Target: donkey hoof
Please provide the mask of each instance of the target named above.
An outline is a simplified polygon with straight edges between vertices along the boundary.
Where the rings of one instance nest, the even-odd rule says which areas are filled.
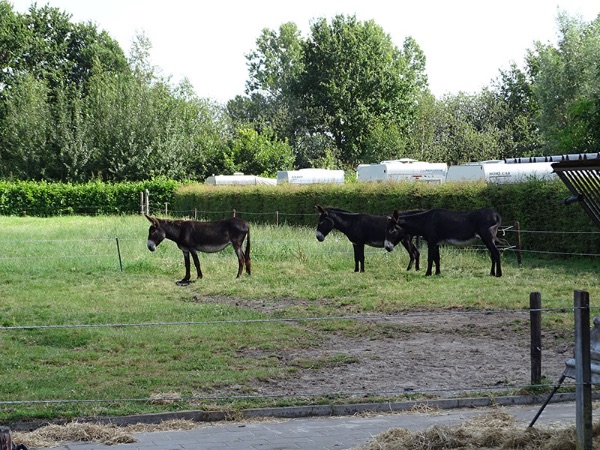
[[[181,286],[188,286],[191,282],[188,280],[181,280],[176,282],[176,285]]]

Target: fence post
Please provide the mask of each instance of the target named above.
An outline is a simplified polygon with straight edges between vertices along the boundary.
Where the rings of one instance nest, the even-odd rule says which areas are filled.
[[[531,385],[541,384],[542,360],[542,349],[541,318],[541,293],[537,292],[530,292],[530,310],[531,352]]]
[[[168,202],[165,202],[165,216],[168,216]]]
[[[144,191],[140,192],[140,212],[142,216],[145,213],[144,206]]]
[[[276,226],[280,225],[279,224],[279,211],[276,211],[275,216],[276,222]]]
[[[233,209],[233,216],[235,219],[236,215],[236,209]]]
[[[145,206],[146,214],[150,214],[149,203],[149,191],[147,188],[145,191]]]
[[[1,426],[3,427],[0,427],[0,450],[12,450],[13,446],[12,436],[10,428],[5,426]]]
[[[576,391],[576,448],[579,450],[592,450],[592,411],[591,388],[591,367],[590,344],[590,326],[589,293],[585,291],[575,290],[574,295],[575,339],[575,369]]]
[[[121,255],[119,241],[118,237],[116,237],[116,243],[118,255],[119,263],[120,267],[120,271],[123,272],[123,268]]]
[[[520,227],[520,223],[517,221],[515,221],[515,226],[517,243],[516,248],[517,246],[517,254],[516,252],[518,266],[521,267],[522,263],[522,254],[521,249],[522,251],[521,242]]]
[[[194,208],[194,220],[197,220],[198,215],[197,214],[197,208]]]

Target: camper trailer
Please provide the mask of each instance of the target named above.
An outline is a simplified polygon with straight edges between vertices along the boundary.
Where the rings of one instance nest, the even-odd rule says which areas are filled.
[[[509,164],[503,161],[484,161],[482,162],[470,163],[448,167],[446,182],[457,181],[484,181],[494,183],[510,183],[526,181],[529,179],[544,179],[548,180],[557,178],[549,162],[538,162]]]
[[[428,163],[406,158],[406,159],[383,161],[377,164],[360,164],[357,169],[357,181],[362,182],[406,181],[416,181],[440,184],[444,182],[448,168],[447,164],[443,163]]]
[[[245,175],[242,173],[237,172],[232,175],[214,175],[207,178],[204,184],[213,185],[276,185],[276,179],[256,176],[252,175]]]
[[[279,171],[277,174],[277,184],[303,184],[326,183],[344,183],[344,170],[337,170],[314,168],[304,168],[304,169],[284,171]]]

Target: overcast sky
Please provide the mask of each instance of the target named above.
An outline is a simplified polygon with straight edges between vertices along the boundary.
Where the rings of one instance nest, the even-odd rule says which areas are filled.
[[[406,36],[413,36],[427,57],[427,72],[431,90],[438,97],[446,93],[477,92],[513,62],[521,65],[527,49],[532,48],[535,41],[555,43],[557,35],[556,18],[560,10],[589,22],[600,14],[600,2],[596,0],[507,0],[500,2],[477,0],[315,0],[285,1],[255,0],[251,1],[151,0],[50,0],[37,2],[38,6],[48,4],[70,13],[74,22],[91,21],[114,37],[128,55],[134,36],[144,32],[152,43],[151,62],[175,82],[186,76],[194,86],[197,95],[223,102],[243,93],[248,75],[245,56],[255,48],[256,40],[264,28],[277,30],[282,23],[294,22],[305,37],[309,34],[311,21],[319,17],[329,20],[337,14],[355,15],[359,21],[374,20],[389,35],[396,46],[401,47]],[[32,0],[9,0],[17,12],[27,12]]]

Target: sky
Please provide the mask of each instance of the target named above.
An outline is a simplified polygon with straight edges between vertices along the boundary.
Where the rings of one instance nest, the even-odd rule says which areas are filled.
[[[197,96],[223,102],[243,94],[248,76],[246,55],[256,48],[256,41],[264,28],[278,30],[283,23],[294,22],[304,37],[309,36],[311,23],[320,17],[330,20],[339,14],[356,16],[359,21],[373,20],[389,35],[396,46],[401,48],[406,37],[410,36],[416,40],[427,58],[427,74],[431,91],[438,98],[445,94],[477,93],[499,75],[499,70],[509,68],[512,61],[521,67],[528,48],[532,49],[535,41],[557,44],[557,13],[563,12],[590,22],[600,14],[600,2],[596,0],[506,0],[499,2],[480,0],[287,0],[210,0],[37,0],[38,7],[48,4],[70,14],[74,22],[93,22],[100,30],[105,30],[117,41],[128,55],[134,38],[143,32],[152,44],[150,62],[175,84],[185,77],[193,84]],[[15,11],[22,13],[28,10],[33,0],[9,0]]]

